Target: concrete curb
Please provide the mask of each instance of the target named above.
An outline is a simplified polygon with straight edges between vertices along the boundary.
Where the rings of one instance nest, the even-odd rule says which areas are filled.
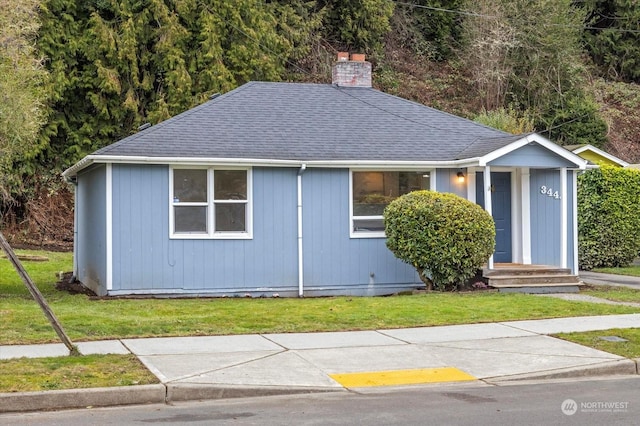
[[[167,385],[167,390],[166,403],[182,401],[222,399],[267,396],[317,393],[338,392],[343,392],[347,390],[343,388],[327,388],[311,387],[289,386],[241,386],[219,385],[195,384],[178,383]]]
[[[172,383],[166,385],[162,384],[44,391],[12,393],[0,393],[0,413],[38,411],[148,404],[164,404],[173,402],[285,395],[337,392],[350,392],[345,388],[305,387],[301,386],[245,386]],[[640,374],[640,358],[606,361],[588,366],[584,366],[507,376],[502,376],[480,379],[480,381],[494,385],[505,385],[528,381],[579,378],[605,377]]]
[[[166,387],[160,383],[153,385],[125,386],[118,387],[75,389],[11,393],[0,393],[0,413],[54,410],[78,408],[161,403],[165,403],[166,393]]]
[[[539,372],[489,378],[484,379],[485,382],[496,384],[503,382],[507,382],[531,380],[556,379],[577,378],[624,375],[638,375],[638,367],[635,360],[627,359],[621,359],[619,360],[608,361],[588,366],[573,367]]]

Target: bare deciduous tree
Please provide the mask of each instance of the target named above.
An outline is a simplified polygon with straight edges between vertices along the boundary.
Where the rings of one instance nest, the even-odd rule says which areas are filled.
[[[464,34],[468,43],[464,53],[464,59],[472,73],[485,110],[489,111],[504,105],[513,71],[511,53],[518,44],[517,31],[508,20],[505,2],[493,0],[479,0],[470,5],[476,15],[467,17],[464,26]]]
[[[13,162],[29,155],[35,155],[34,148],[37,143],[38,133],[44,121],[42,103],[44,92],[43,86],[46,76],[41,60],[35,56],[34,41],[38,27],[38,19],[37,12],[40,2],[36,0],[3,0],[0,4],[0,202],[8,202],[11,198],[11,181],[20,179],[11,170]]]

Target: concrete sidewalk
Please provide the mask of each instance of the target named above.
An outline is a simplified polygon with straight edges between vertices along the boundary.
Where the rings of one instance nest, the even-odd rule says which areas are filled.
[[[375,389],[380,386],[389,386],[457,382],[462,381],[478,385],[495,385],[505,381],[620,374],[638,374],[636,361],[550,337],[553,333],[640,327],[640,314],[629,314],[420,328],[345,332],[132,339],[78,343],[82,354],[100,353],[135,354],[161,381],[161,385],[98,389],[0,394],[0,412],[144,403],[158,403],[191,400],[294,393]],[[63,344],[0,346],[0,358],[63,356],[68,353]]]

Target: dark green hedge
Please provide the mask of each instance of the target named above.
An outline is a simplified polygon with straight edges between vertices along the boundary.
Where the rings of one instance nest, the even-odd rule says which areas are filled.
[[[579,263],[580,269],[589,270],[599,267],[616,267],[629,265],[640,252],[640,170],[626,169],[610,166],[604,166],[580,174],[578,181],[578,221]]]
[[[416,191],[397,198],[387,206],[384,213],[387,247],[400,259],[414,266],[429,289],[447,290],[454,289],[476,273],[493,253],[495,244],[495,227],[492,217],[478,205],[453,194],[441,193],[430,191]]]

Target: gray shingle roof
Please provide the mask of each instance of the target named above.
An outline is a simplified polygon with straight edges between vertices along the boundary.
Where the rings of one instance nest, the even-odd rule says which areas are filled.
[[[371,88],[351,88],[314,84],[250,82],[230,92],[95,152],[94,155],[120,156],[223,158],[316,161],[442,161],[470,158],[483,155],[520,138],[426,106],[387,94]]]

